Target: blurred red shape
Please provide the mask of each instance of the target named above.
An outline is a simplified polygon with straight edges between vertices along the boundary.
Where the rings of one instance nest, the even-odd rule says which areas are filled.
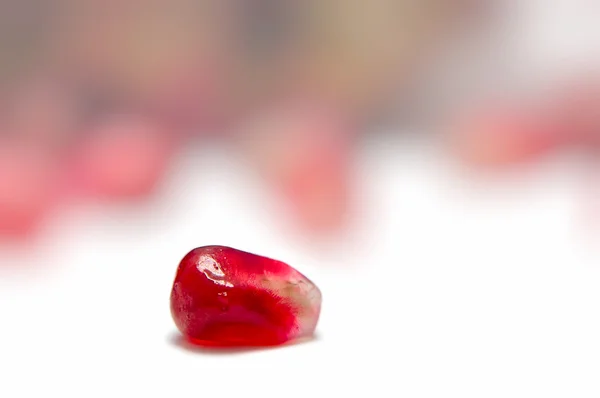
[[[0,235],[13,238],[26,238],[32,236],[37,230],[47,215],[57,202],[59,190],[57,167],[55,160],[49,154],[40,148],[12,142],[3,142],[0,146]]]
[[[570,84],[562,91],[556,100],[553,111],[561,121],[565,128],[585,146],[600,147],[600,80],[595,76],[591,78],[587,77]]]
[[[573,138],[556,119],[555,115],[512,107],[492,107],[471,111],[459,121],[451,135],[452,143],[460,158],[469,164],[486,167],[497,167],[518,164],[536,159],[571,142]]]
[[[157,125],[141,118],[125,117],[114,117],[102,122],[83,136],[81,142],[75,146],[74,160],[70,165],[75,189],[87,196],[106,199],[130,199],[143,198],[153,193],[159,182],[164,175],[174,150],[174,140]]]
[[[355,138],[349,122],[339,113],[325,107],[320,107],[313,104],[286,104],[269,108],[265,111],[257,113],[250,123],[243,128],[247,134],[246,148],[255,164],[286,202],[294,217],[301,227],[310,231],[336,231],[344,226],[349,207],[352,154],[352,144]]]

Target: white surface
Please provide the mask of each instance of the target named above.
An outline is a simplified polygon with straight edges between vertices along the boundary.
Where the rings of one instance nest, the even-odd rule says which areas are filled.
[[[31,269],[0,276],[0,397],[65,397],[202,396],[221,397],[342,396],[473,397],[597,397],[600,393],[600,275],[598,241],[586,239],[576,218],[581,190],[573,174],[578,168],[574,162],[558,159],[527,174],[493,183],[468,179],[439,157],[434,147],[399,140],[369,143],[361,157],[361,199],[369,209],[359,215],[355,234],[324,252],[323,248],[309,247],[287,235],[247,171],[218,152],[208,151],[185,160],[159,202],[137,215],[124,215],[115,210],[106,215],[87,209],[47,240],[39,253],[30,255]],[[285,260],[310,276],[324,292],[324,307],[316,341],[277,349],[222,354],[187,350],[176,344],[178,335],[169,314],[168,299],[177,262],[192,247],[216,243],[237,247]],[[2,262],[19,255],[2,252]]]

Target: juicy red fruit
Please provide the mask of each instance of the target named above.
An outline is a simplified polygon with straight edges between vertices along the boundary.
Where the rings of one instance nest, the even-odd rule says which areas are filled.
[[[295,339],[307,337],[313,334],[320,314],[321,292],[310,280],[288,265],[279,261],[223,246],[207,246],[194,249],[184,257],[178,268],[171,295],[171,313],[178,328],[189,341],[199,345],[222,346],[266,346],[282,344]]]

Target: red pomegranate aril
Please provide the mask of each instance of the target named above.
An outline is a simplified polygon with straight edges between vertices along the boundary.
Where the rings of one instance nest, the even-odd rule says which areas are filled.
[[[284,202],[292,218],[304,232],[321,234],[337,233],[347,226],[348,214],[352,207],[351,192],[352,142],[355,137],[355,130],[344,113],[326,106],[309,102],[292,103],[269,107],[250,118],[242,128],[246,136],[239,141],[249,160],[261,173]]]
[[[56,166],[53,158],[43,151],[20,143],[2,141],[0,145],[0,237],[17,238],[28,238],[36,233],[39,227],[56,204],[58,197],[58,182]]]
[[[165,173],[173,151],[173,143],[166,133],[152,123],[142,119],[124,117],[120,119],[116,118],[103,122],[90,133],[76,149],[77,152],[73,166],[73,184],[77,190],[88,196],[110,200],[146,198],[152,194]]]
[[[523,163],[532,160],[537,159],[544,155],[569,144],[571,137],[563,131],[562,127],[550,114],[530,112],[526,110],[493,108],[472,113],[458,127],[453,134],[454,143],[460,157],[470,164],[487,167],[499,167]]]
[[[193,250],[185,256],[179,265],[171,294],[171,312],[176,325],[186,339],[195,344],[206,346],[266,346],[279,345],[297,339],[311,336],[316,328],[321,306],[321,292],[311,281],[293,268],[283,262],[224,246],[205,246]]]

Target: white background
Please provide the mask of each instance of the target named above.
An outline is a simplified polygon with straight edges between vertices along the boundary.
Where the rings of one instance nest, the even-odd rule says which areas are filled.
[[[356,215],[356,231],[341,241],[312,246],[281,232],[284,227],[249,173],[218,150],[207,150],[183,160],[160,201],[134,215],[84,209],[44,241],[40,250],[28,254],[3,252],[2,262],[29,260],[18,273],[3,274],[0,280],[0,354],[0,397],[30,396],[198,396],[283,395],[377,393],[386,396],[458,396],[462,397],[541,396],[597,397],[600,392],[600,275],[598,241],[581,218],[581,166],[567,156],[550,161],[525,173],[490,181],[464,175],[441,155],[434,146],[401,138],[373,140],[361,152],[360,202],[368,209]],[[207,244],[225,244],[285,260],[311,277],[324,292],[324,306],[315,341],[277,349],[220,353],[182,347],[169,313],[168,298],[177,263],[190,248]]]

